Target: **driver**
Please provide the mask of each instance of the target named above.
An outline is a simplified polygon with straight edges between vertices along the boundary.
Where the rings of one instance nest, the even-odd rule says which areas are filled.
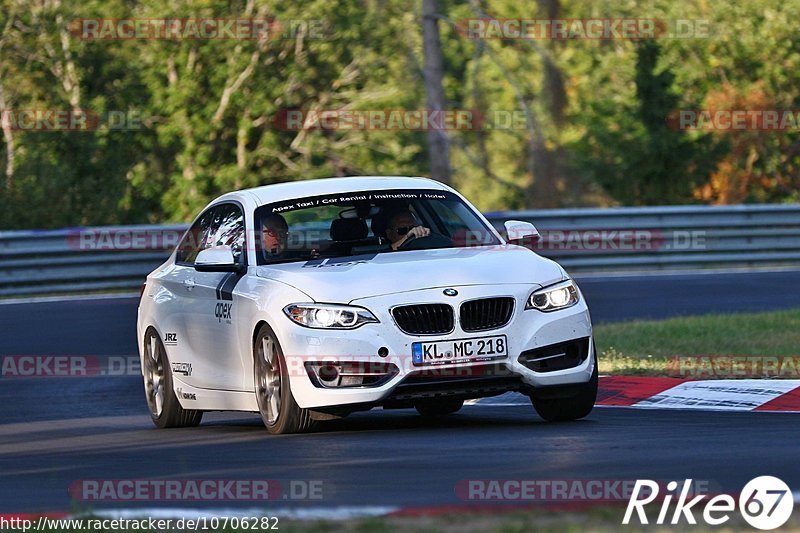
[[[268,215],[262,219],[261,223],[262,229],[262,235],[263,251],[266,255],[274,257],[280,255],[285,251],[288,234],[288,225],[284,217],[276,213]]]
[[[429,236],[432,233],[430,229],[419,224],[413,214],[408,210],[402,210],[393,214],[389,219],[386,231],[386,235],[390,242],[393,250],[396,250],[411,239],[425,237]]]

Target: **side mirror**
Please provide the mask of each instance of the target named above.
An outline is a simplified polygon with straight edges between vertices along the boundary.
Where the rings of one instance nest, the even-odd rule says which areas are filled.
[[[195,260],[194,269],[200,272],[244,272],[245,266],[235,262],[234,256],[232,250],[229,246],[217,246],[202,250],[198,254]]]
[[[507,236],[506,240],[510,243],[515,244],[521,244],[524,240],[529,239],[535,243],[540,239],[540,234],[533,224],[529,222],[514,220],[509,220],[504,223]]]

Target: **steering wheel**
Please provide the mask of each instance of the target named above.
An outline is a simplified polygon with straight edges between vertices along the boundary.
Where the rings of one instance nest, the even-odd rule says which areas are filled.
[[[416,240],[417,240],[417,236],[413,234],[408,234],[408,236],[398,248],[399,249],[405,249],[412,242]]]
[[[452,240],[445,236],[437,233],[431,232],[429,235],[422,237],[411,236],[402,243],[398,248],[400,250],[417,250],[438,248],[442,248],[452,246]]]

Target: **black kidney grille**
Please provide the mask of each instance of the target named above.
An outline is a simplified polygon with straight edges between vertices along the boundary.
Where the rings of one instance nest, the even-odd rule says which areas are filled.
[[[461,328],[465,331],[479,331],[499,328],[507,324],[511,318],[514,306],[514,299],[509,297],[495,297],[468,301],[463,303],[460,308],[460,318]]]
[[[448,333],[454,329],[454,315],[452,307],[446,304],[419,304],[396,307],[392,310],[392,314],[399,328],[403,331],[410,334],[435,334]]]

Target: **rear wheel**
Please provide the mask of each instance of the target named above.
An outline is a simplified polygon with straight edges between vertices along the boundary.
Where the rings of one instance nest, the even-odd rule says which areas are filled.
[[[145,394],[153,423],[159,428],[193,427],[199,425],[203,415],[203,411],[183,409],[175,395],[171,370],[163,344],[157,332],[153,329],[149,329],[144,340],[144,352],[143,373]]]
[[[268,325],[264,324],[259,330],[255,338],[253,351],[254,357],[254,372],[257,402],[262,419],[268,431],[273,434],[286,434],[307,431],[314,427],[315,423],[307,409],[300,408],[294,399],[289,385],[288,370],[282,350],[273,331]]]
[[[538,414],[547,421],[571,421],[586,417],[592,410],[596,401],[598,386],[598,365],[596,355],[596,350],[594,350],[595,356],[593,373],[589,381],[582,384],[566,386],[562,388],[548,388],[546,395],[538,396],[535,392],[531,397],[533,406]]]
[[[440,416],[452,414],[458,411],[463,407],[464,401],[463,399],[451,398],[436,398],[417,401],[414,406],[420,415],[428,417],[429,416]]]

